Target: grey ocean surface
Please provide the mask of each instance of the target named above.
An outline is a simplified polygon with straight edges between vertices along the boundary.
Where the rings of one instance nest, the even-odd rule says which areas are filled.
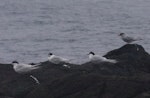
[[[47,60],[47,56],[49,52],[51,52],[57,55],[71,59],[73,63],[82,63],[88,61],[88,57],[87,55],[91,50],[98,54],[103,55],[107,52],[113,49],[120,47],[126,43],[119,38],[118,34],[121,32],[124,32],[132,36],[139,36],[145,39],[136,43],[143,45],[146,51],[150,52],[150,16],[150,0],[0,0],[0,63],[10,63],[14,60],[18,60],[20,62],[27,62],[25,63],[34,62],[39,62]]]

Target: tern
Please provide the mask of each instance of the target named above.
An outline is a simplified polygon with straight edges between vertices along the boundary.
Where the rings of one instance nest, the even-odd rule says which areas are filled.
[[[69,60],[68,59],[57,56],[51,53],[49,53],[48,58],[49,61],[55,64],[70,63],[69,62]]]
[[[136,38],[127,36],[125,33],[121,33],[118,35],[122,37],[120,38],[125,42],[129,44],[130,43],[135,42],[133,41],[143,40],[140,38]]]
[[[40,66],[33,64],[24,64],[20,63],[17,61],[13,61],[12,63],[14,71],[20,74],[28,74],[32,71],[40,68]],[[32,75],[30,75],[31,78],[35,80],[37,84],[41,84],[40,83],[37,78]]]
[[[113,59],[108,59],[104,57],[99,55],[95,55],[95,53],[93,52],[89,52],[88,56],[89,54],[89,56],[90,61],[94,62],[92,61],[99,62],[106,62],[113,63],[117,63],[117,61]]]

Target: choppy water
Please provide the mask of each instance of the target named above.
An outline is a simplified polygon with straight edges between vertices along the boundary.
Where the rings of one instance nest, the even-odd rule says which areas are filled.
[[[87,61],[87,55],[89,51],[93,51],[101,55],[103,55],[110,50],[117,48],[125,44],[118,36],[119,32],[124,32],[132,36],[140,36],[145,39],[137,43],[144,45],[143,46],[149,53],[150,51],[149,43],[150,37],[150,0],[1,0],[0,3],[0,63],[9,63],[13,60],[17,60],[21,62],[38,62],[47,60],[47,53],[51,52],[57,55],[72,59],[72,62],[76,62],[79,63]]]

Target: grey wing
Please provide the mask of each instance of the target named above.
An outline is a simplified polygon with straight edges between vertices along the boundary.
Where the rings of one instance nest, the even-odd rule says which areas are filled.
[[[56,64],[58,64],[62,62],[62,59],[59,57],[55,57],[51,59],[51,63],[52,62]]]
[[[113,63],[117,63],[118,61],[114,59],[107,59],[108,62]]]
[[[97,60],[101,60],[101,57],[97,55],[93,56],[92,60],[94,61]]]
[[[30,72],[31,71],[39,68],[39,66],[23,66],[19,68],[18,71],[21,72]]]
[[[62,58],[62,61],[66,63],[69,63],[69,60],[64,58]]]
[[[122,40],[125,40],[123,41],[130,42],[135,41],[135,39],[131,37],[128,37],[128,36]]]

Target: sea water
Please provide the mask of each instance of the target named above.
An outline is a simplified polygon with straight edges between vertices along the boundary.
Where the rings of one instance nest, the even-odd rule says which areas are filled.
[[[87,54],[91,51],[95,52],[96,54],[103,55],[109,51],[118,48],[126,44],[119,38],[118,34],[123,32],[128,34],[130,36],[136,36],[141,37],[144,39],[136,43],[142,45],[146,50],[146,51],[150,52],[150,4],[150,0],[1,0],[0,3],[0,63],[10,63],[14,60],[27,63],[34,62],[39,62],[46,61],[49,52],[72,60],[73,63],[83,63],[89,60]]]

